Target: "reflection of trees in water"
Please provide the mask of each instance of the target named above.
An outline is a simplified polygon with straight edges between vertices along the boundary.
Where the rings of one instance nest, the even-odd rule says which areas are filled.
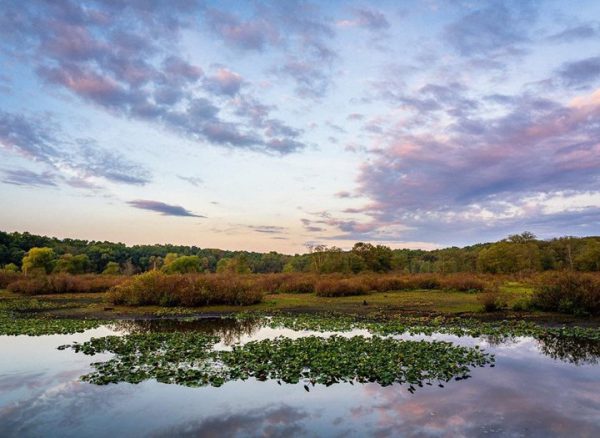
[[[225,345],[232,345],[240,341],[242,336],[251,336],[266,324],[262,318],[253,319],[247,318],[241,319],[214,317],[216,318],[179,319],[123,320],[114,322],[111,326],[115,330],[132,333],[173,332],[197,332],[212,336],[218,336]],[[551,358],[575,364],[595,364],[600,363],[600,341],[580,338],[572,336],[559,336],[555,334],[539,334],[534,336],[538,342],[540,351]],[[480,335],[492,347],[516,342],[518,337],[508,333],[492,335]]]
[[[218,336],[224,344],[231,345],[239,342],[242,336],[250,336],[257,332],[265,323],[259,319],[246,319],[238,320],[231,318],[217,318],[185,319],[164,319],[142,320],[125,320],[117,321],[111,325],[113,329],[130,333],[173,332],[196,332],[213,336]]]
[[[549,334],[544,334],[536,337],[541,352],[549,357],[571,363],[576,365],[591,364],[595,364],[599,363],[600,357],[600,341],[571,337],[565,337]]]
[[[514,344],[517,340],[517,336],[510,334],[497,334],[495,335],[482,335],[479,337],[483,339],[492,347],[497,347],[501,345]]]
[[[600,341],[571,336],[559,336],[555,334],[545,333],[547,334],[538,334],[534,336],[539,345],[539,349],[541,353],[556,360],[560,360],[577,365],[588,364],[595,364],[600,363]],[[490,346],[495,347],[517,342],[518,336],[505,334],[501,335],[482,335],[481,338],[485,340]]]

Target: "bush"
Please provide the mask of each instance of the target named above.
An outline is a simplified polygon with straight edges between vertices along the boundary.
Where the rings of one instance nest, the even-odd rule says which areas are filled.
[[[359,276],[354,278],[349,278],[345,279],[333,278],[324,279],[320,280],[316,283],[315,290],[317,296],[326,297],[336,297],[358,295],[365,295],[369,290],[368,285]]]
[[[263,293],[251,284],[249,280],[241,276],[207,274],[203,275],[187,274],[176,274],[170,275],[157,271],[151,271],[130,278],[126,282],[111,289],[108,295],[108,299],[115,304],[141,305],[180,306],[191,307],[222,304],[235,305],[248,305],[262,302]]]
[[[532,303],[536,307],[542,310],[555,311],[574,314],[583,314],[600,315],[600,278],[596,275],[571,272],[544,274],[538,282],[535,288]]]
[[[411,289],[411,283],[404,279],[400,277],[390,276],[375,276],[368,280],[371,289],[380,292],[398,291],[403,290]]]
[[[496,285],[487,289],[482,293],[478,297],[479,302],[482,304],[485,312],[493,312],[501,310],[507,306],[507,303],[505,297],[503,297]]]
[[[0,289],[8,288],[6,287],[11,283],[20,279],[22,274],[19,273],[12,270],[1,269],[0,272]]]
[[[451,290],[455,290],[463,292],[479,292],[483,291],[486,287],[486,282],[472,275],[466,274],[455,274],[444,277],[441,281],[441,285],[443,289]]]
[[[422,276],[420,275],[415,277],[413,281],[414,281],[417,287],[414,289],[427,289],[431,290],[436,289],[441,289],[441,284],[440,280],[436,277],[432,276]]]
[[[281,281],[276,291],[280,293],[311,293],[315,292],[315,288],[316,278],[312,276],[298,275],[289,275]]]
[[[27,295],[57,294],[62,293],[90,293],[103,292],[120,283],[125,278],[118,276],[96,275],[92,274],[86,275],[55,274],[46,276],[22,277],[18,280],[13,282],[8,285],[8,289],[12,292]]]
[[[517,311],[526,311],[530,309],[531,307],[531,301],[530,299],[525,297],[526,298],[520,298],[513,303],[511,307],[512,307],[512,310]]]

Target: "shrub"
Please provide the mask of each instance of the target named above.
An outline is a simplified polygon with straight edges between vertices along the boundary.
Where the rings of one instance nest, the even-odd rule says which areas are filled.
[[[427,289],[431,290],[436,289],[440,289],[441,285],[440,281],[437,277],[426,275],[423,276],[419,275],[414,278],[414,281],[417,287],[414,289]]]
[[[387,276],[375,276],[368,280],[371,289],[380,292],[397,291],[411,289],[413,285],[409,282],[401,277]]]
[[[592,274],[586,274],[571,272],[562,272],[543,275],[536,286],[534,292],[532,303],[535,307],[543,310],[556,311],[564,313],[600,315],[600,278]]]
[[[293,275],[293,274],[285,277],[279,284],[276,290],[280,293],[311,293],[315,292],[315,288],[316,278],[312,276],[298,275]]]
[[[369,290],[367,284],[358,277],[353,278],[342,279],[335,278],[331,278],[319,280],[316,284],[315,289],[317,296],[326,297],[334,297],[358,295],[365,295]]]
[[[37,277],[22,278],[16,281],[10,283],[7,287],[8,290],[14,293],[18,293],[26,295],[32,295],[47,294],[52,293],[49,287],[48,283],[44,277],[40,276],[35,276]]]
[[[500,292],[497,286],[494,286],[487,289],[482,293],[478,297],[479,302],[482,304],[485,312],[493,312],[501,310],[507,306],[506,300],[505,299]]]
[[[530,309],[531,307],[531,301],[529,298],[523,297],[524,298],[520,298],[513,303],[511,307],[512,307],[512,310],[517,311],[525,311]]]
[[[126,282],[111,289],[108,295],[109,300],[115,304],[141,305],[180,306],[191,307],[222,304],[237,305],[250,305],[262,301],[263,293],[251,284],[248,279],[240,276],[205,274],[206,275],[180,274],[168,275],[158,271],[152,271],[129,278]]]
[[[13,292],[28,295],[56,294],[57,293],[87,293],[104,292],[123,281],[123,277],[118,276],[96,275],[92,274],[86,275],[54,274],[55,275],[28,277],[24,277],[9,284],[8,289]]]
[[[454,290],[465,292],[479,292],[483,291],[486,287],[486,283],[482,280],[472,275],[466,274],[456,274],[444,277],[441,281],[441,285],[443,289]]]
[[[0,289],[4,289],[5,288],[11,283],[21,278],[21,274],[18,272],[12,271],[14,270],[1,269],[0,272]]]

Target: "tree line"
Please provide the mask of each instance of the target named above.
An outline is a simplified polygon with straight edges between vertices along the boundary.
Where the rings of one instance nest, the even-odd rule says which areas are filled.
[[[528,232],[512,235],[498,242],[478,244],[461,248],[455,247],[433,250],[393,249],[386,246],[360,242],[347,252],[337,247],[311,246],[305,254],[288,255],[275,252],[262,253],[246,251],[233,251],[177,245],[127,245],[120,243],[55,238],[15,232],[0,232],[0,266],[3,270],[30,272],[100,273],[129,275],[152,270],[160,270],[169,273],[210,272],[251,273],[306,272],[325,273],[357,273],[366,271],[377,272],[435,273],[478,272],[503,274],[564,269],[586,271],[600,271],[600,237],[565,237],[543,240]]]

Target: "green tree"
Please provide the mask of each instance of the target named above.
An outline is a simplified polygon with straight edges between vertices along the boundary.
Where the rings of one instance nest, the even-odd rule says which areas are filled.
[[[55,252],[51,248],[45,247],[32,247],[23,258],[22,265],[22,269],[25,274],[28,275],[35,273],[40,273],[47,274],[51,273],[54,268],[56,260]]]
[[[176,260],[179,256],[177,253],[170,252],[169,254],[168,252],[164,258],[164,262],[162,266],[167,267]]]
[[[217,264],[217,273],[227,273],[246,274],[251,273],[251,270],[244,255],[240,255],[230,258],[222,258]]]
[[[172,274],[175,273],[196,273],[203,272],[205,268],[204,267],[201,258],[197,256],[179,256],[174,260],[167,265],[164,266],[162,270],[166,273]]]
[[[533,271],[541,269],[541,262],[539,249],[534,242],[522,243],[517,243],[505,241],[501,241],[490,246],[480,251],[477,262],[478,268],[480,271],[492,273],[514,273],[526,271]]]
[[[600,271],[600,242],[593,240],[589,240],[582,249],[581,253],[576,256],[575,261],[575,265],[578,270],[587,271]]]
[[[113,261],[109,261],[106,265],[105,269],[103,270],[102,274],[109,275],[117,275],[121,274],[121,270],[119,264]]]
[[[83,254],[77,255],[73,255],[68,253],[61,256],[58,260],[55,266],[54,272],[65,272],[71,274],[82,274],[88,271],[90,267],[90,261],[87,255]]]
[[[153,255],[149,257],[149,265],[150,270],[156,270],[161,268],[164,264],[164,260],[162,257]]]
[[[536,240],[536,235],[528,231],[526,231],[520,234],[509,235],[507,239],[509,242],[518,243],[525,243],[532,242]]]
[[[385,272],[391,270],[392,266],[393,252],[389,247],[382,245],[375,246],[369,243],[357,242],[352,249],[352,253],[359,257],[363,260],[366,269],[375,272]]]
[[[12,263],[7,263],[3,268],[4,271],[9,272],[19,272],[19,268],[16,264]]]

